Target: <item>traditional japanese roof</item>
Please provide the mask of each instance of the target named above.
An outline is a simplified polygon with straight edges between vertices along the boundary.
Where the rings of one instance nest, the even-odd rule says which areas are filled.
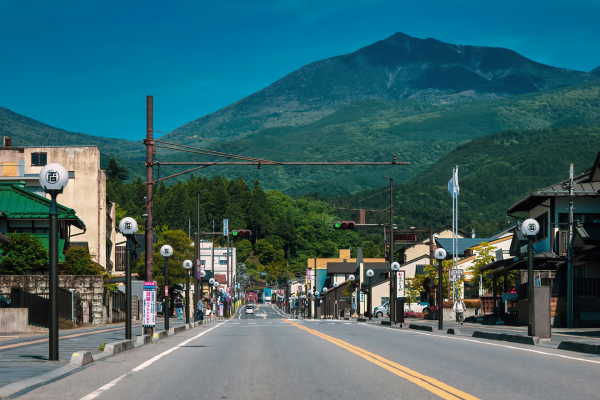
[[[51,200],[26,190],[24,182],[0,182],[0,215],[4,216],[10,219],[48,219]],[[80,229],[85,229],[85,225],[82,220],[77,217],[75,210],[58,204],[59,219],[69,221],[75,226]]]
[[[494,241],[494,238],[458,238],[457,243],[457,247],[456,252],[458,256],[464,256],[465,251],[469,249],[477,246],[485,242],[490,242]],[[453,238],[436,238],[436,242],[438,246],[445,249],[449,256],[453,256]]]

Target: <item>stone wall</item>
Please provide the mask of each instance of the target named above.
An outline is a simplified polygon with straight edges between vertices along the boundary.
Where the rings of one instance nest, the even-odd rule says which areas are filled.
[[[80,294],[83,302],[89,301],[91,305],[91,324],[102,324],[102,308],[103,276],[79,276],[63,275],[59,277],[59,286],[67,290],[71,289]],[[49,277],[46,275],[0,275],[0,293],[10,293],[11,287],[22,287],[27,291],[36,294],[48,294],[48,281]]]

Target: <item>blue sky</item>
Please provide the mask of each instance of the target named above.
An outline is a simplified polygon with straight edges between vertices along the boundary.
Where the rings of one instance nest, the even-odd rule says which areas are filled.
[[[531,59],[558,67],[588,71],[600,65],[600,31],[597,20],[600,13],[600,1],[578,0],[563,1],[507,0],[500,2],[461,0],[370,1],[224,0],[212,2],[201,0],[156,1],[64,0],[42,1],[0,0],[0,106],[59,128],[101,136],[139,140],[145,136],[145,95],[154,95],[155,129],[169,131],[238,100],[312,61],[352,52],[398,32],[421,38],[432,37],[445,42],[510,48]]]

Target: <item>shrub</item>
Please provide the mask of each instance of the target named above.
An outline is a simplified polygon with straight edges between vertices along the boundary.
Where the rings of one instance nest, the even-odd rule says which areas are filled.
[[[60,275],[100,275],[105,271],[96,263],[92,259],[88,249],[83,247],[70,247],[65,253],[65,261],[60,270]]]
[[[34,267],[46,267],[48,263],[48,252],[40,240],[36,237],[28,233],[15,233],[6,235],[10,238],[10,243],[5,243],[1,246],[3,253],[0,268],[0,274],[13,275],[22,275],[32,271]]]

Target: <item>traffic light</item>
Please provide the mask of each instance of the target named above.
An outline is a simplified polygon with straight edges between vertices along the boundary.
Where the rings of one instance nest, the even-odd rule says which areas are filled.
[[[347,230],[345,229],[354,230],[356,226],[356,225],[355,221],[337,221],[335,222],[334,223],[334,229],[338,230],[336,229]]]
[[[234,230],[230,232],[232,236],[237,237],[250,237],[252,233],[250,230]]]

